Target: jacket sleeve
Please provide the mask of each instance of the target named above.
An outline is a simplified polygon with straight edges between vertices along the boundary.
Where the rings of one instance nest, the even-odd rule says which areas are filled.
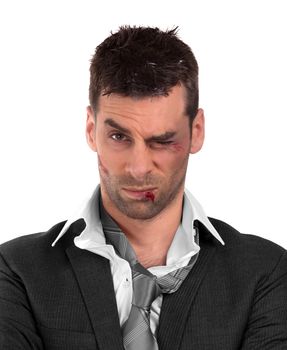
[[[255,294],[253,304],[252,310],[242,345],[241,350],[260,350],[287,350],[287,253],[285,251],[272,271],[259,285]]]
[[[0,254],[0,349],[7,350],[32,350],[36,349],[40,350],[44,349],[41,339],[36,327],[32,312],[24,285],[20,277],[16,273],[12,271],[8,264]]]

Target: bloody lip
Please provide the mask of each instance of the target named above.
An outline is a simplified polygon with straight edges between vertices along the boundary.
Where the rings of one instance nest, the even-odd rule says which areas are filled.
[[[155,197],[153,193],[154,192],[148,191],[146,192],[145,193],[145,198],[150,199],[153,203],[154,201],[154,199]]]
[[[155,194],[154,193],[155,189],[148,190],[144,191],[136,191],[125,189],[124,188],[125,193],[130,197],[138,199],[144,199],[151,200],[153,202],[155,198]]]

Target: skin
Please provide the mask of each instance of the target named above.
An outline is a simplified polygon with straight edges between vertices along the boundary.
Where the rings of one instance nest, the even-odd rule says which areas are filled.
[[[125,97],[115,94],[100,97],[96,118],[91,107],[87,108],[86,134],[88,143],[92,150],[97,153],[100,177],[101,193],[104,207],[125,233],[137,256],[140,263],[147,268],[153,266],[165,265],[167,253],[181,219],[185,177],[188,163],[189,155],[197,152],[201,149],[204,139],[204,115],[203,110],[199,108],[190,131],[188,116],[185,115],[186,97],[185,88],[180,85],[176,85],[167,96],[151,97],[140,99]],[[128,190],[139,190],[143,188],[147,191],[136,195]],[[174,135],[166,139],[167,133]],[[146,193],[149,189],[152,195]]]

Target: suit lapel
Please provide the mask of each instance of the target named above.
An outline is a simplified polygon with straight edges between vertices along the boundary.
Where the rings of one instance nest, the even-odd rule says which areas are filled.
[[[166,349],[171,349],[175,350],[180,349],[180,345],[187,319],[190,314],[190,310],[191,306],[194,301],[199,288],[208,270],[212,263],[216,247],[216,245],[211,238],[208,242],[201,238],[207,233],[204,227],[200,232],[200,246],[201,248],[198,259],[196,263],[177,292],[164,295],[163,300],[159,323],[158,338],[159,349],[163,350]]]
[[[78,282],[96,338],[99,350],[123,350],[123,345],[115,296],[109,262],[108,260],[104,258],[85,250],[80,249],[73,245],[66,249],[67,254],[72,266]]]

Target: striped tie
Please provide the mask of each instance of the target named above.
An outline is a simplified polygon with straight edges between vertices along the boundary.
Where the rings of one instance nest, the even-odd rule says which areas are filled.
[[[161,293],[161,289],[156,282],[156,278],[150,274],[150,276],[145,273],[149,272],[143,268],[140,264],[135,264],[132,269],[133,283],[133,296],[132,305],[129,317],[123,327],[123,332],[124,348],[127,350],[143,350],[145,349],[154,350],[158,349],[157,341],[151,331],[150,326],[150,307],[152,303]]]
[[[125,235],[108,214],[101,203],[100,210],[101,220],[107,243],[112,244],[119,256],[129,261],[132,270],[133,286],[133,296],[132,305],[129,317],[123,326],[123,334],[124,348],[127,350],[158,350],[158,346],[157,341],[150,328],[150,309],[151,305],[156,298],[163,293],[171,294],[177,291],[197,260],[198,254],[194,255],[187,266],[173,271],[159,278],[153,275],[138,262],[136,256]],[[198,232],[194,238],[198,244]]]

